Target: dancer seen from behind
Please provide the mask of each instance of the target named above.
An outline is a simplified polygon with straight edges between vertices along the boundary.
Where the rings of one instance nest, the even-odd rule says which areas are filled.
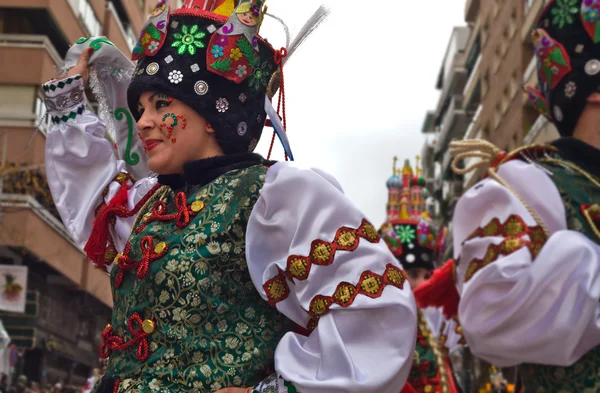
[[[56,205],[67,228],[97,267],[110,273],[115,308],[112,321],[102,333],[101,357],[109,357],[107,372],[94,389],[97,393],[116,392],[360,392],[395,393],[407,378],[414,349],[416,310],[404,271],[362,213],[343,194],[337,181],[327,174],[285,162],[270,162],[253,152],[268,116],[278,131],[288,156],[293,157],[278,117],[266,93],[283,86],[282,65],[293,49],[278,51],[257,34],[265,13],[262,1],[244,2],[225,17],[194,4],[171,13],[164,3],[153,12],[134,50],[135,68],[104,38],[81,38],[65,59],[71,67],[64,79],[46,83],[47,102],[54,124],[47,135],[47,176]],[[100,103],[102,120],[85,109],[85,89],[87,78]],[[116,146],[105,140],[106,125],[114,125]],[[159,175],[148,177],[148,168]]]
[[[453,149],[457,159],[469,157],[474,150],[487,156],[491,165],[487,178],[468,191],[458,202],[454,217],[454,247],[461,260],[457,269],[458,288],[461,294],[459,314],[467,341],[474,354],[498,366],[517,366],[526,392],[600,392],[600,334],[600,246],[600,129],[600,34],[600,2],[583,0],[549,2],[535,26],[532,36],[538,61],[539,90],[527,86],[530,101],[559,129],[561,137],[549,145],[529,146],[507,154],[484,142],[454,143]],[[453,165],[459,174],[467,172]]]
[[[410,285],[413,290],[430,278],[435,268],[435,261],[438,250],[438,242],[433,223],[426,212],[425,201],[427,194],[424,180],[417,165],[415,174],[407,159],[401,171],[401,178],[396,172],[396,158],[394,158],[394,174],[387,182],[388,193],[387,218],[381,229],[380,233],[392,252],[406,271]],[[414,393],[457,392],[448,354],[448,343],[454,346],[459,345],[460,336],[456,321],[443,316],[440,308],[418,309],[417,318],[417,336],[415,353],[408,380],[402,389],[402,393]]]

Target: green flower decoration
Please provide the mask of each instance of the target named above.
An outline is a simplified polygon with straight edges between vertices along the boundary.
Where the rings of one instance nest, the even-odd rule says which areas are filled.
[[[398,233],[399,236],[402,243],[409,243],[413,241],[415,239],[416,235],[415,230],[409,226],[400,226]]]
[[[256,92],[265,87],[266,87],[269,81],[270,73],[269,66],[268,68],[268,64],[265,60],[263,63],[254,69],[250,76],[249,82],[249,86]]]
[[[573,15],[578,14],[579,10],[577,6],[577,0],[556,0],[556,4],[551,11],[552,15],[553,15],[552,24],[557,25],[561,29],[568,24],[573,24],[574,20]]]
[[[192,56],[196,54],[198,48],[204,48],[205,44],[201,40],[207,35],[203,32],[198,32],[199,28],[197,24],[190,27],[189,29],[187,25],[183,25],[181,29],[181,34],[177,33],[173,34],[173,38],[177,40],[170,45],[179,49],[177,51],[178,55],[182,55],[187,52]]]

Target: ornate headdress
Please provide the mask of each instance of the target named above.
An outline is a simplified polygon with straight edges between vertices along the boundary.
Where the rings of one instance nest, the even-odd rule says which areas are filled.
[[[405,269],[420,267],[433,270],[436,254],[436,236],[433,223],[425,209],[425,200],[427,196],[424,179],[418,165],[418,156],[415,174],[407,159],[400,173],[396,168],[397,157],[394,157],[393,175],[386,183],[388,190],[387,217],[379,232],[390,249]]]
[[[293,159],[281,119],[271,105],[270,98],[282,84],[282,72],[283,60],[287,53],[286,49],[276,50],[258,34],[266,9],[262,0],[244,0],[236,6],[233,0],[187,0],[183,7],[170,14],[168,5],[160,3],[151,14],[133,51],[133,60],[139,60],[128,91],[128,104],[135,118],[139,117],[137,103],[142,92],[152,90],[167,94],[184,102],[205,118],[215,129],[217,141],[226,154],[253,151],[262,133],[267,117],[282,141],[286,154]],[[327,10],[321,9],[317,25],[327,14]]]
[[[572,135],[573,131],[591,93],[597,91],[600,86],[600,0],[551,0],[543,11],[532,33],[536,57],[539,89],[529,86],[525,86],[530,102],[556,125],[561,135],[566,136]]]

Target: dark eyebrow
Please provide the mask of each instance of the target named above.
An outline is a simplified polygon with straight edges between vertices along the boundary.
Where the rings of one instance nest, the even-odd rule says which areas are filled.
[[[159,93],[157,92],[155,93],[154,93],[150,96],[148,100],[149,102],[153,102],[153,101],[155,98]],[[137,104],[138,107],[143,106],[139,100]]]

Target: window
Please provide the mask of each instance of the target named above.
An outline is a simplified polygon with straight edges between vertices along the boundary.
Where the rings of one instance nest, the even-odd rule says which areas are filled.
[[[502,43],[501,43],[496,46],[496,48],[494,54],[493,62],[492,67],[492,72],[495,74],[498,70],[503,56],[502,51]]]
[[[486,71],[482,80],[482,98],[486,96],[488,91],[489,91],[489,71]]]
[[[76,13],[85,26],[91,36],[96,36],[101,35],[101,27],[100,23],[96,17],[94,12],[91,6],[87,0],[70,0],[69,2]]]
[[[519,74],[518,69],[515,69],[512,74],[511,76],[510,89],[510,95],[511,101],[519,91],[519,87],[520,83],[519,78]]]
[[[501,104],[500,102],[496,104],[495,109],[494,116],[493,129],[496,129],[500,123],[502,119],[502,109]]]
[[[514,7],[512,10],[510,20],[508,27],[509,33],[509,38],[512,39],[517,30],[518,26],[517,13],[517,9]]]
[[[490,25],[489,18],[488,16],[481,30],[481,33],[482,47],[484,47],[486,43],[489,36]]]
[[[503,93],[501,104],[501,115],[503,116],[506,112],[508,108],[510,105],[511,99],[509,90],[510,86],[509,85],[504,88]]]

